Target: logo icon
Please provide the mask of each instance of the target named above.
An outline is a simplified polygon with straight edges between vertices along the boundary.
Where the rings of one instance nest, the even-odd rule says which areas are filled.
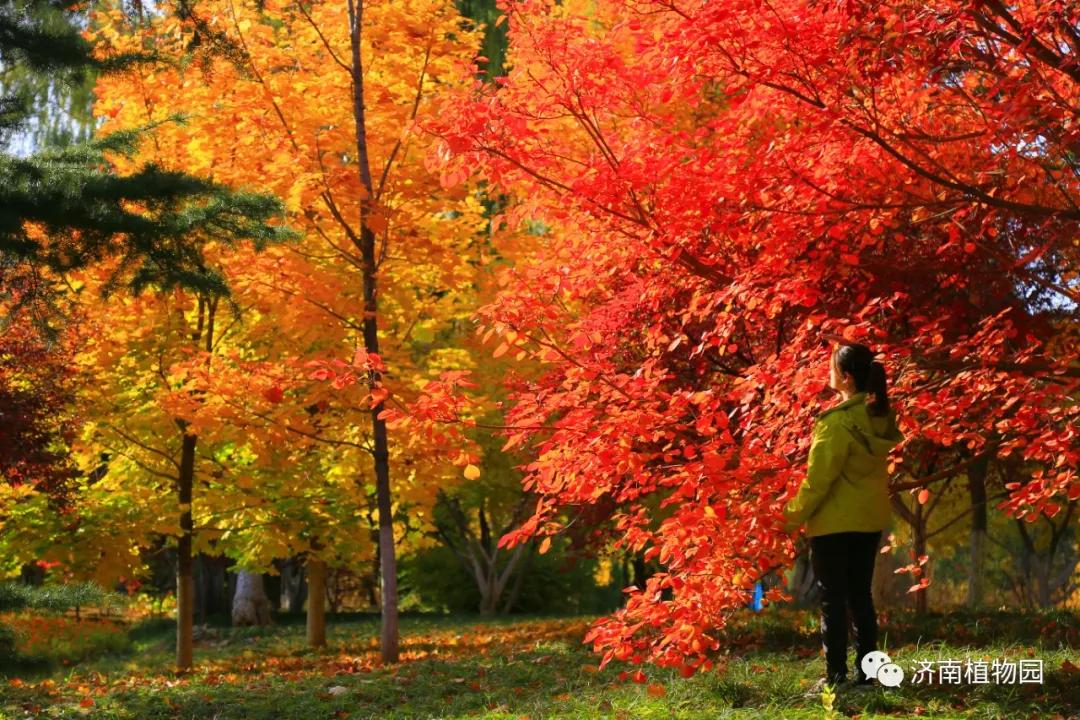
[[[879,651],[873,651],[864,656],[860,665],[863,674],[869,678],[875,678],[883,685],[889,687],[897,687],[903,682],[904,672],[900,666],[892,662],[890,657],[886,653]]]

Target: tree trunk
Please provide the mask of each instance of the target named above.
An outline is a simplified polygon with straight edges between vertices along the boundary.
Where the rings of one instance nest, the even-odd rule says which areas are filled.
[[[309,646],[313,648],[320,648],[326,646],[325,611],[326,571],[325,562],[315,558],[308,558],[307,563],[307,578],[308,588],[307,611],[307,641]]]
[[[364,74],[361,56],[361,36],[363,0],[348,0],[351,50],[351,68],[353,84],[353,108],[360,178],[365,195],[360,199],[360,226],[359,249],[362,260],[363,291],[364,299],[363,330],[365,350],[371,354],[379,354],[376,293],[377,271],[375,236],[371,224],[375,201],[368,154],[364,102]],[[380,544],[382,626],[380,642],[382,662],[395,664],[399,658],[398,635],[398,600],[390,482],[388,441],[385,421],[379,417],[385,403],[380,400],[371,410],[374,446],[374,459]],[[368,383],[373,389],[380,378],[379,371],[370,369]]]
[[[1050,578],[1051,572],[1050,567],[1052,560],[1052,556],[1038,557],[1035,564],[1037,599],[1040,608],[1049,608],[1053,606],[1051,599],[1051,583]]]
[[[926,536],[926,520],[923,509],[924,505],[917,502],[914,505],[914,514],[915,522],[912,528],[913,532],[913,541],[916,558],[926,554],[927,541]],[[915,607],[917,614],[925,614],[928,610],[928,589],[924,588],[915,592]],[[922,566],[923,577],[926,577],[926,565]]]
[[[192,509],[197,436],[188,432],[188,422],[177,417],[174,421],[182,436],[181,459],[176,483],[180,524],[180,533],[177,546],[177,622],[176,667],[178,672],[190,671],[193,661],[193,613],[194,589],[192,572],[193,522]],[[213,347],[215,314],[218,301],[200,296],[198,300],[198,328],[192,336],[193,343],[204,342],[208,366]]]
[[[193,583],[193,620],[195,624],[206,625],[208,598],[208,588],[206,567],[203,561],[204,555],[200,554],[194,556],[192,569]]]
[[[181,531],[178,541],[177,564],[177,624],[176,669],[181,672],[191,669],[193,660],[193,598],[192,553],[193,527],[191,506],[193,485],[195,453],[197,437],[186,433],[186,423],[179,422],[183,434],[177,491],[180,513],[180,527]]]
[[[970,537],[970,558],[967,606],[973,609],[981,606],[983,595],[984,560],[988,525],[987,509],[986,476],[989,460],[987,456],[969,466],[967,474],[972,513]]]
[[[230,595],[227,589],[227,563],[224,558],[210,556],[200,553],[193,558],[193,574],[195,605],[195,616],[200,624],[206,623],[209,617],[227,616],[230,611]]]
[[[634,584],[638,589],[643,590],[646,588],[647,572],[646,563],[642,554],[638,553],[633,557]]]
[[[875,608],[879,609],[893,607],[898,604],[898,596],[895,570],[898,565],[891,551],[884,553],[878,552],[875,561],[875,567],[872,585],[872,592]]]
[[[266,593],[262,574],[243,571],[238,573],[235,595],[233,599],[232,614],[232,622],[234,626],[265,626],[271,624],[270,603]]]
[[[381,584],[380,580],[382,571],[381,567],[382,557],[380,546],[380,534],[377,528],[371,533],[373,544],[375,551],[372,561],[372,566],[371,571],[368,575],[370,579],[369,583],[371,606],[381,611],[382,607],[381,594]]]
[[[818,590],[809,556],[809,546],[807,543],[802,551],[797,556],[792,581],[791,593],[795,603],[796,607],[807,608],[815,607],[818,603]]]
[[[498,584],[498,569],[494,562],[494,557],[492,553],[487,573],[483,573],[482,581],[480,585],[481,597],[479,610],[482,616],[491,616],[496,614],[500,595]],[[478,511],[478,517],[480,532],[480,544],[483,549],[491,548],[490,532],[484,507],[484,502],[482,498]],[[518,545],[518,551],[523,546]]]
[[[452,530],[439,528],[437,534],[458,559],[464,571],[473,577],[480,595],[479,610],[482,615],[494,615],[497,611],[508,583],[515,573],[526,546],[532,547],[532,542],[518,544],[511,551],[508,559],[500,569],[500,549],[497,541],[519,523],[526,506],[528,495],[522,497],[507,524],[500,533],[493,533],[482,500],[478,514],[480,533],[479,538],[472,530],[467,516],[458,499],[439,491],[437,502],[447,509],[457,529],[458,542]],[[520,586],[522,572],[518,572],[516,587]]]
[[[341,610],[347,595],[355,587],[351,587],[351,581],[355,579],[354,575],[344,568],[327,569],[325,573],[326,597],[326,604],[331,617],[336,617]]]
[[[35,586],[39,586],[43,585],[46,572],[45,568],[35,563],[25,563],[20,570],[20,582],[26,585]]]
[[[531,567],[536,551],[536,547],[534,541],[528,541],[529,550],[524,563],[514,582],[503,609],[503,614],[509,614],[516,603],[523,585],[524,578],[526,577]]]
[[[278,563],[278,567],[281,577],[281,583],[280,604],[282,611],[293,613],[301,612],[306,598],[307,586],[305,576],[304,565],[296,556]]]

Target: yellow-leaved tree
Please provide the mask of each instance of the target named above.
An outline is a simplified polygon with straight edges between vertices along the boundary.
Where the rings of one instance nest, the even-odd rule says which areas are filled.
[[[382,658],[397,660],[396,541],[393,518],[412,509],[419,523],[438,490],[476,459],[456,432],[405,433],[392,444],[380,413],[388,402],[407,405],[431,376],[472,367],[469,349],[453,346],[474,306],[484,206],[468,187],[425,168],[429,139],[415,130],[439,87],[471,82],[480,33],[466,29],[452,2],[438,0],[337,4],[212,1],[134,20],[115,8],[98,10],[95,34],[106,53],[121,53],[151,45],[166,62],[102,78],[95,89],[95,110],[106,130],[156,124],[142,156],[235,186],[255,185],[282,196],[302,239],[258,252],[225,249],[208,257],[232,289],[228,300],[181,293],[149,295],[97,310],[101,335],[83,357],[102,377],[87,402],[92,407],[82,449],[87,456],[109,446],[118,458],[95,484],[101,501],[134,487],[141,528],[178,536],[178,668],[191,667],[191,555],[193,545],[213,543],[253,568],[295,551],[309,554],[309,576],[318,579],[327,562],[352,563],[341,547],[362,555],[365,515],[374,521],[381,569]],[[346,369],[333,385],[315,382],[336,362]],[[318,616],[310,636],[315,645],[325,640]],[[187,116],[183,123],[167,122],[177,112]],[[103,278],[82,277],[90,288]],[[349,372],[361,381],[346,388]]]

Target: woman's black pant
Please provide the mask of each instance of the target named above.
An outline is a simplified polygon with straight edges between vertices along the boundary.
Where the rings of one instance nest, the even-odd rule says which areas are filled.
[[[850,531],[810,537],[810,559],[821,594],[821,626],[829,682],[835,683],[847,678],[848,617],[847,606],[851,607],[856,647],[855,680],[862,680],[861,662],[863,657],[876,649],[877,624],[871,588],[874,566],[882,531],[868,532]]]

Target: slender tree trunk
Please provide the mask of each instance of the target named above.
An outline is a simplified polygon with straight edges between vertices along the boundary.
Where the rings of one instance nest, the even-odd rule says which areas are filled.
[[[530,540],[528,543],[529,549],[524,563],[514,582],[503,609],[503,614],[509,614],[516,603],[523,585],[524,580],[531,568],[536,551],[536,547],[534,542]]]
[[[646,564],[642,554],[638,553],[633,557],[634,585],[641,590],[644,590],[646,586],[647,574]]]
[[[292,613],[302,612],[307,590],[304,566],[304,562],[296,557],[292,557],[280,563],[279,570],[281,577],[281,597],[280,604],[283,610]]]
[[[1050,568],[1052,556],[1038,557],[1035,567],[1036,573],[1036,578],[1037,598],[1039,607],[1044,608],[1052,607],[1051,594]]]
[[[263,626],[271,624],[270,603],[265,591],[264,580],[262,574],[245,571],[241,571],[238,575],[231,616],[233,625],[238,626]]]
[[[926,520],[922,504],[915,502],[914,509],[913,542],[916,558],[926,554]],[[925,614],[928,610],[927,587],[915,592],[915,607],[917,614]],[[925,578],[926,568],[925,564],[922,568]]]
[[[380,584],[382,555],[380,547],[381,543],[379,530],[377,528],[372,534],[373,544],[375,548],[375,554],[372,560],[372,568],[369,574],[370,578],[370,595],[372,607],[381,610],[382,606]]]
[[[307,563],[308,596],[307,601],[307,641],[309,646],[313,648],[320,648],[326,645],[325,613],[326,607],[326,566],[324,561],[314,558],[308,558]]]
[[[192,570],[193,524],[192,509],[197,436],[188,432],[188,422],[178,418],[174,421],[182,436],[181,458],[177,482],[177,492],[180,516],[180,534],[177,551],[177,624],[176,667],[179,672],[190,670],[193,662],[193,612],[194,590]],[[191,336],[192,342],[197,345],[202,342],[207,354],[207,366],[208,370],[213,346],[216,309],[218,301],[200,296],[198,300],[198,324]]]
[[[1023,544],[1020,556],[1021,573],[1019,579],[1021,589],[1020,593],[1024,607],[1034,607],[1033,594],[1031,590],[1032,580],[1032,559],[1034,555],[1033,543],[1024,526],[1024,521],[1014,518],[1014,522],[1020,534]]]
[[[817,604],[817,588],[812,566],[809,559],[809,545],[806,544],[796,558],[792,580],[791,592],[796,606],[802,608],[811,608]]]
[[[195,606],[194,615],[199,624],[205,624],[209,618],[230,615],[232,593],[227,590],[227,565],[225,559],[219,556],[211,556],[200,553],[193,557],[193,571]]]
[[[361,32],[364,0],[347,0],[349,9],[353,91],[353,107],[360,179],[365,195],[360,202],[360,232],[359,245],[363,266],[364,321],[363,330],[365,349],[368,353],[379,354],[377,317],[377,271],[375,235],[371,227],[372,215],[375,207],[367,144],[364,97],[364,75],[361,54]],[[396,562],[393,529],[387,430],[384,420],[379,418],[385,404],[380,400],[371,410],[373,426],[374,456],[380,547],[382,624],[381,633],[381,660],[387,663],[395,663],[399,660]],[[373,387],[379,378],[379,372],[372,370],[369,376],[369,384]]]
[[[970,559],[967,604],[970,608],[976,608],[982,603],[983,593],[984,561],[988,524],[987,509],[986,476],[989,460],[988,456],[969,466],[967,474],[972,511],[970,542]]]
[[[875,608],[879,609],[897,606],[896,577],[895,571],[897,564],[891,552],[882,553],[878,552],[875,561],[875,567],[872,584],[872,594]]]
[[[195,452],[197,437],[186,433],[186,423],[180,423],[183,434],[177,492],[180,511],[180,526],[181,532],[178,542],[177,567],[177,626],[176,667],[179,672],[191,669],[193,659],[192,647],[193,613],[192,545],[193,527],[191,506],[193,485]]]

